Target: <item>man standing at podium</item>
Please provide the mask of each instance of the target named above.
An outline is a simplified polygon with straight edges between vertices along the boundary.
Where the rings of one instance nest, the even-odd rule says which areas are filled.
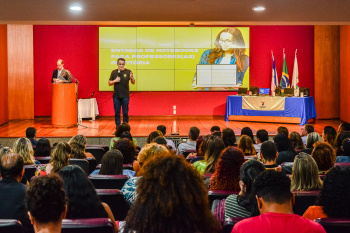
[[[108,84],[110,86],[114,85],[113,101],[114,105],[115,114],[115,118],[116,130],[121,122],[120,117],[121,107],[123,114],[123,122],[128,123],[129,119],[128,115],[129,95],[129,80],[133,84],[135,84],[135,79],[131,70],[125,68],[125,58],[119,58],[117,62],[118,68],[112,71],[109,79]]]
[[[72,78],[71,73],[67,70],[63,68],[64,64],[63,60],[62,59],[58,59],[57,62],[57,69],[54,70],[53,73],[51,82],[54,83],[70,83],[72,82]]]

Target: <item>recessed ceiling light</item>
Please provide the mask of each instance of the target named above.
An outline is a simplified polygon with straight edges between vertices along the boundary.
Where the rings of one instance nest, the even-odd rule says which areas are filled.
[[[82,7],[78,6],[73,6],[69,8],[71,9],[69,10],[77,11],[81,11],[82,9]]]
[[[253,7],[252,9],[255,11],[264,11],[265,9],[265,7],[261,6],[257,6],[259,7]]]

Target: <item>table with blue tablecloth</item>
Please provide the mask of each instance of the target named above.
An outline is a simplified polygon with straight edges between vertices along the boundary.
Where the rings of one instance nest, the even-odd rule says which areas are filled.
[[[317,118],[316,113],[314,101],[314,97],[284,97],[284,110],[272,111],[259,110],[243,109],[242,104],[242,96],[234,95],[236,96],[228,96],[227,98],[225,120],[229,121],[229,115],[260,116],[264,116],[287,117],[296,117],[301,118],[300,125],[307,124],[308,120],[312,118]],[[247,98],[262,98],[255,96],[250,96]],[[266,98],[276,98],[274,97],[266,96]]]

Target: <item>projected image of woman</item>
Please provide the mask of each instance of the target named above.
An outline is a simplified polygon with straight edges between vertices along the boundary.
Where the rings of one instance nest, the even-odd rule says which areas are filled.
[[[245,73],[249,66],[249,57],[245,54],[246,50],[246,46],[241,32],[238,28],[226,28],[218,34],[214,43],[215,48],[204,51],[201,57],[199,64],[237,64],[237,84],[242,85]],[[194,85],[196,82],[196,76],[193,81]]]

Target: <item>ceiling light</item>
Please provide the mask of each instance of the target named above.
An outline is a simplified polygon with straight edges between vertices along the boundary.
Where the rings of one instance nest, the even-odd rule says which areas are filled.
[[[253,7],[252,9],[255,11],[264,11],[265,9],[265,7],[261,6],[257,6],[259,7]]]
[[[81,11],[82,9],[82,7],[78,6],[73,6],[69,8],[71,9],[69,10],[77,11]]]

